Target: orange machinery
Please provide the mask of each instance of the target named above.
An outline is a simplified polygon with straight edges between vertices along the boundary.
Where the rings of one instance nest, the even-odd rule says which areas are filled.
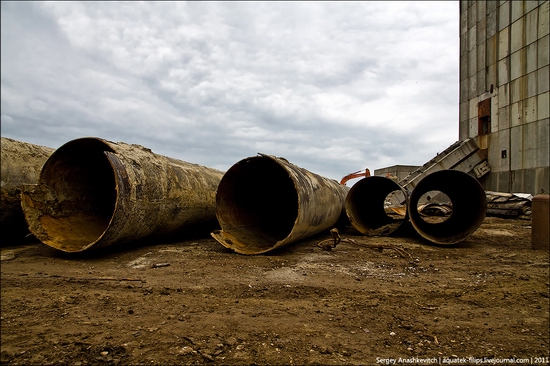
[[[371,176],[370,171],[367,167],[366,169],[351,173],[343,177],[340,182],[341,185],[345,185],[348,180],[349,182],[349,180],[361,177],[367,177]]]

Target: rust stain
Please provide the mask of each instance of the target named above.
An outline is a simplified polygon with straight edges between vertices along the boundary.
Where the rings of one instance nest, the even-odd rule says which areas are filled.
[[[97,138],[83,138],[68,142],[53,153],[44,166],[39,183],[36,187],[30,187],[25,191],[23,208],[32,231],[42,242],[57,249],[69,252],[77,252],[154,236],[173,235],[181,233],[195,225],[215,220],[215,192],[224,173],[217,170],[159,155],[142,146],[117,143]]]
[[[283,158],[262,154],[258,156],[246,158],[235,164],[224,174],[216,195],[217,209],[216,214],[222,230],[210,234],[221,244],[241,254],[261,254],[308,237],[331,227],[339,220],[344,210],[345,197],[349,188],[341,185],[337,182],[317,175],[295,165]]]

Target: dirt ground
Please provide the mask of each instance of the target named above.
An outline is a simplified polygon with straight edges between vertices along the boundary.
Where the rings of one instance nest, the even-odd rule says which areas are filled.
[[[386,361],[423,363],[431,358],[432,363],[459,363],[508,362],[549,363],[549,251],[530,249],[531,221],[488,217],[477,231],[462,243],[449,247],[431,245],[418,237],[362,237],[346,232],[341,236],[358,240],[357,244],[343,242],[329,252],[316,245],[331,235],[326,233],[266,255],[246,256],[233,253],[208,237],[173,243],[151,243],[76,255],[68,255],[39,243],[7,247],[3,243],[1,267],[1,362],[10,365],[49,364],[88,365],[167,364],[380,364]],[[386,245],[391,248],[379,250],[364,246]]]

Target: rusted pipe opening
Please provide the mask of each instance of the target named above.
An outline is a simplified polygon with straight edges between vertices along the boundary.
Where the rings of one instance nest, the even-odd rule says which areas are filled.
[[[52,197],[48,207],[43,208],[45,213],[40,217],[40,223],[50,240],[48,244],[69,252],[78,251],[99,239],[107,228],[114,212],[116,200],[116,186],[114,172],[104,152],[112,150],[108,145],[99,140],[91,138],[85,138],[72,141],[57,149],[47,161],[42,169],[39,184],[45,186]]]
[[[427,176],[418,183],[411,194],[409,201],[409,214],[412,225],[421,236],[437,244],[452,244],[457,243],[465,239],[479,227],[485,217],[487,207],[485,192],[479,182],[473,177],[460,171],[452,170],[441,170]],[[418,209],[421,197],[431,191],[440,191],[449,198],[452,211],[449,217],[441,222],[423,219]]]
[[[351,187],[346,199],[346,212],[353,226],[360,232],[366,235],[387,235],[397,230],[406,219],[407,196],[404,190],[394,181],[386,177],[374,176],[364,178]]]
[[[25,185],[37,184],[39,179],[40,173],[44,164],[54,151],[54,149],[47,147],[33,144],[4,137],[1,137],[0,162],[1,167],[0,206],[0,231],[2,239],[1,246],[9,245],[20,244],[28,240],[29,236],[29,232],[28,225],[25,218],[21,203],[21,191]]]
[[[224,230],[230,232],[237,242],[233,242],[232,246],[237,249],[242,245],[242,251],[249,252],[262,252],[271,248],[278,241],[285,239],[292,230],[298,214],[298,196],[293,181],[286,170],[273,159],[259,156],[243,160],[232,166],[224,175],[219,185],[216,197],[216,211],[218,219]]]
[[[21,204],[31,232],[45,244],[67,252],[77,252],[151,237],[172,236],[181,234],[193,225],[205,224],[215,220],[215,193],[223,173],[217,170],[155,154],[143,146],[112,142],[97,138],[81,138],[67,143],[54,152],[42,170],[38,184],[23,186]]]

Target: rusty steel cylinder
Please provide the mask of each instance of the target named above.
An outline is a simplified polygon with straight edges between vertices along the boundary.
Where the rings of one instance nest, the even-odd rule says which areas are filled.
[[[335,226],[344,213],[345,198],[349,188],[336,182],[313,173],[292,164],[283,158],[260,154],[258,156],[246,158],[233,165],[223,176],[216,195],[216,215],[222,230],[213,231],[211,236],[224,246],[242,254],[261,254],[306,238]]]
[[[407,206],[408,196],[404,189],[396,182],[390,178],[379,176],[371,176],[362,179],[352,186],[347,196],[345,205],[346,213],[353,227],[361,233],[370,236],[377,236],[388,235],[396,231],[407,219]]]
[[[146,238],[179,234],[195,225],[215,221],[215,193],[223,173],[217,170],[159,155],[142,146],[111,142],[103,139],[90,137],[70,141],[56,150],[46,162],[41,172],[38,184],[25,186],[22,193],[22,207],[31,232],[45,244],[65,252],[77,252]]]
[[[533,197],[532,202],[532,233],[531,237],[532,241],[532,249],[539,249],[550,250],[550,195],[540,194]]]
[[[1,200],[0,221],[2,237],[1,238],[2,245],[18,244],[22,242],[29,233],[28,227],[21,206],[21,190],[24,184],[37,184],[42,167],[48,158],[55,150],[48,147],[37,145],[8,138],[2,136],[1,141]]]
[[[477,179],[463,172],[455,170],[441,170],[430,174],[421,180],[413,190],[409,198],[409,205],[408,210],[410,221],[417,232],[426,239],[434,243],[447,245],[461,242],[474,232],[484,220],[487,208],[485,191]],[[449,198],[452,208],[452,212],[449,217],[441,221],[433,222],[424,217],[418,210],[420,198],[425,194],[433,191],[441,192]]]

